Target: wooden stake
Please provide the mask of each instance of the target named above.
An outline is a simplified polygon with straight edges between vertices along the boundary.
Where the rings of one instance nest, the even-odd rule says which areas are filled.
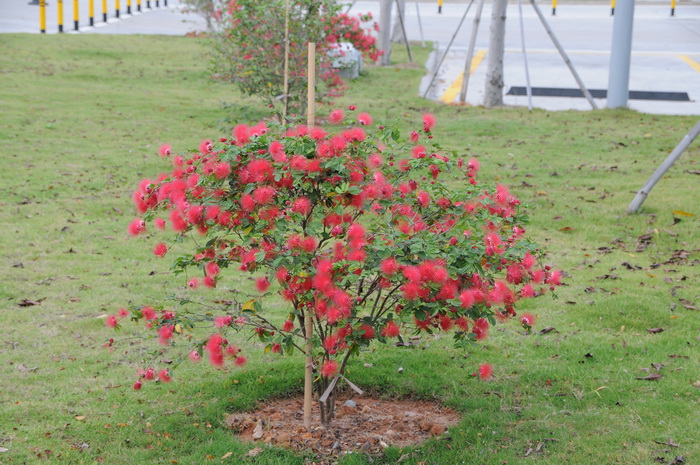
[[[284,101],[283,110],[283,117],[286,118],[288,111],[289,83],[289,7],[289,0],[285,0],[286,7],[285,20],[285,35],[284,39],[285,43],[284,71],[283,80],[283,97]]]
[[[313,396],[313,369],[312,346],[311,340],[313,331],[311,311],[307,308],[305,311],[305,328],[306,346],[305,369],[304,406],[304,426],[309,432],[311,428],[311,420]],[[315,78],[316,70],[315,63],[316,43],[308,43],[307,91],[307,126],[312,127],[315,125]]]

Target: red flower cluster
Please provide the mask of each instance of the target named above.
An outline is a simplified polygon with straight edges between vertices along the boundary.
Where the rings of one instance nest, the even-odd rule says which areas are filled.
[[[239,367],[247,361],[227,339],[227,333],[251,329],[271,353],[291,352],[304,344],[303,316],[312,316],[320,371],[324,378],[334,377],[346,364],[336,362],[377,340],[399,337],[402,331],[454,331],[458,345],[485,339],[495,321],[515,318],[517,301],[541,295],[561,283],[561,273],[537,264],[538,249],[525,238],[520,202],[504,186],[488,187],[477,182],[478,161],[465,162],[438,149],[431,139],[436,122],[432,115],[423,116],[422,128],[412,131],[408,141],[402,140],[395,129],[375,126],[370,115],[361,112],[353,122],[340,110],[332,111],[328,121],[343,126],[334,134],[320,128],[301,125],[288,127],[270,125],[236,126],[231,139],[222,139],[218,145],[205,140],[189,158],[175,157],[172,173],[140,183],[132,199],[143,217],[133,221],[128,228],[131,235],[145,234],[148,221],[162,226],[154,212],[163,211],[178,236],[193,232],[207,236],[206,244],[176,262],[176,269],[198,268],[200,276],[189,279],[188,288],[217,286],[227,268],[257,274],[254,287],[262,295],[212,320],[216,329],[189,357],[197,362],[205,353],[213,367],[223,367],[227,358]],[[168,345],[189,313],[177,314],[145,307],[131,312],[157,331],[160,343]],[[262,315],[262,297],[278,291],[292,309],[288,317],[280,321]],[[534,316],[525,312],[518,320],[528,328],[534,326]],[[490,364],[479,369],[482,380],[491,377]],[[159,257],[167,253],[167,246],[161,241],[154,251]],[[119,319],[111,316],[106,325],[116,327]],[[427,143],[417,145],[422,135]]]

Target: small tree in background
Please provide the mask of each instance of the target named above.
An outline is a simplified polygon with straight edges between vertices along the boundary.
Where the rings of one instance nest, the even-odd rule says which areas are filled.
[[[280,107],[284,96],[285,28],[286,4],[284,0],[233,0],[224,4],[217,14],[218,32],[215,36],[212,63],[212,69],[218,78],[234,83],[244,94],[258,96],[268,105]],[[331,67],[331,55],[342,53],[338,48],[339,42],[348,42],[375,62],[381,53],[376,47],[376,40],[369,29],[363,28],[363,24],[372,21],[370,14],[353,17],[340,13],[341,4],[329,0],[296,0],[289,3],[289,97],[291,106],[303,115],[306,99],[306,47],[309,42],[317,43],[317,67],[320,87],[315,94],[323,101],[328,101],[344,92],[345,84],[337,70]],[[378,28],[374,22],[370,28]]]
[[[525,238],[524,213],[520,202],[502,185],[493,187],[477,183],[478,161],[465,162],[455,154],[444,151],[432,138],[433,117],[425,114],[422,128],[403,138],[397,129],[374,125],[370,114],[335,111],[328,118],[339,129],[331,132],[319,127],[275,125],[236,126],[232,137],[215,146],[208,140],[187,157],[174,156],[172,172],[155,180],[143,180],[132,197],[141,216],[130,223],[129,232],[136,237],[152,226],[164,229],[168,223],[178,241],[193,233],[193,253],[175,258],[175,273],[194,273],[184,280],[191,289],[226,284],[225,274],[233,270],[254,275],[257,296],[243,302],[229,301],[219,314],[199,311],[183,301],[177,312],[162,306],[134,307],[108,319],[107,324],[114,327],[127,315],[156,332],[161,343],[169,346],[178,335],[193,339],[188,329],[198,322],[209,322],[213,331],[202,340],[194,340],[190,359],[208,358],[212,366],[241,365],[247,361],[232,339],[238,332],[258,337],[268,354],[293,354],[310,340],[316,376],[313,386],[319,400],[325,392],[328,400],[319,403],[322,424],[330,424],[335,412],[334,378],[344,374],[351,356],[358,355],[374,342],[402,341],[408,333],[452,332],[458,348],[485,339],[496,320],[517,319],[515,305],[520,299],[534,297],[559,285],[560,273],[537,265],[535,246]],[[283,313],[264,306],[271,294],[280,294],[288,307]],[[143,379],[155,379],[156,368],[146,367],[134,386],[140,390]],[[153,252],[160,257],[167,255],[169,246],[158,242]],[[306,334],[303,322],[306,315],[313,317],[313,334]],[[531,314],[518,317],[527,330],[535,323]],[[490,366],[480,368],[482,377],[490,376]],[[169,146],[162,147],[162,155],[171,156]],[[161,370],[162,380],[170,380],[170,373]]]

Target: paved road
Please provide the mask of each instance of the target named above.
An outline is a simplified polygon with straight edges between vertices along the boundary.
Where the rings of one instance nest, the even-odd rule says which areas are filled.
[[[687,92],[691,102],[629,100],[629,107],[643,112],[667,114],[700,114],[700,3],[678,4],[674,17],[670,17],[670,6],[663,4],[651,4],[636,1],[630,80],[630,91]],[[587,87],[591,89],[606,89],[607,85],[613,22],[608,4],[558,5],[556,16],[551,16],[550,2],[540,4],[546,19]],[[528,1],[523,0],[523,19],[530,78],[533,87],[579,88]],[[429,94],[431,98],[452,102],[457,98],[466,60],[466,51],[473,24],[475,7],[471,8],[436,79],[437,84]],[[434,4],[418,3],[424,38],[439,43],[438,57],[442,56],[467,7],[467,1],[460,3],[445,3],[442,14],[438,14]],[[511,0],[507,13],[506,50],[504,68],[506,91],[512,86],[525,86],[526,82],[521,46],[518,4]],[[591,109],[589,104],[584,98],[533,97],[533,106],[552,110],[571,109]],[[470,76],[467,102],[475,105],[482,104],[486,63],[484,58]],[[483,12],[476,43],[476,57],[487,57],[490,16],[488,1]],[[415,3],[409,1],[406,22],[409,40],[419,41],[421,37]],[[357,1],[350,12],[371,12],[378,17],[378,2]],[[510,105],[527,105],[527,97],[507,96],[503,100]],[[599,107],[605,107],[606,99],[594,99]],[[430,78],[425,78],[423,84],[424,89]]]
[[[629,100],[630,108],[651,113],[700,115],[700,1],[678,2],[675,17],[670,17],[670,5],[636,1],[630,84],[631,91],[688,92],[691,102]],[[551,16],[550,2],[543,2],[542,8],[546,18],[588,88],[606,90],[607,84],[613,21],[608,3],[560,4],[556,16]],[[159,0],[159,8],[155,8],[155,0],[151,0],[151,10],[146,10],[146,0],[141,0],[143,11],[141,15],[125,16],[127,0],[121,0],[121,19],[115,20],[115,0],[107,0],[108,23],[102,23],[102,1],[95,0],[96,28],[88,27],[88,0],[79,0],[79,19],[80,33],[181,35],[206,29],[204,21],[196,15],[183,14],[179,0],[170,0],[167,7]],[[523,0],[523,17],[531,84],[536,87],[577,88],[576,83],[529,3]],[[473,25],[474,12],[472,8],[435,80],[436,84],[429,93],[430,98],[454,102],[466,59],[466,48]],[[443,4],[443,14],[438,14],[435,2],[418,2],[424,38],[438,44],[438,51],[433,58],[441,58],[468,4],[464,1]],[[507,13],[505,72],[506,90],[513,86],[525,86],[525,78],[517,2],[511,0]],[[38,7],[27,4],[27,0],[0,0],[0,32],[39,32]],[[488,1],[483,13],[476,45],[477,57],[483,58],[470,77],[467,103],[477,105],[482,103],[490,17]],[[554,110],[567,109],[589,109],[590,105],[584,98],[535,97],[533,102],[536,107]],[[419,41],[421,37],[415,3],[408,1],[406,24],[409,40]],[[57,0],[48,0],[47,17],[49,35],[57,32]],[[375,1],[356,1],[350,13],[371,12],[378,18],[379,2]],[[63,3],[65,31],[73,30],[73,3],[69,0]],[[506,96],[505,103],[512,105],[527,105],[526,97]],[[605,107],[605,99],[596,99],[598,106]],[[131,0],[132,10],[136,10],[136,0]],[[429,73],[423,83],[423,89],[429,80]]]

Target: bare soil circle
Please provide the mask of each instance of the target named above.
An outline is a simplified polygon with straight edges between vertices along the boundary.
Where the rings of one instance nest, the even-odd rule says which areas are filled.
[[[402,447],[418,444],[433,436],[440,436],[462,419],[458,412],[432,401],[420,400],[388,400],[369,396],[353,397],[340,395],[337,401],[335,418],[329,428],[322,426],[318,417],[318,406],[314,404],[313,421],[311,431],[307,431],[303,425],[303,396],[268,400],[255,411],[230,414],[225,423],[242,439],[259,445],[271,444],[301,452],[311,452],[318,457],[325,458],[342,456],[350,451],[377,455],[389,446]]]

